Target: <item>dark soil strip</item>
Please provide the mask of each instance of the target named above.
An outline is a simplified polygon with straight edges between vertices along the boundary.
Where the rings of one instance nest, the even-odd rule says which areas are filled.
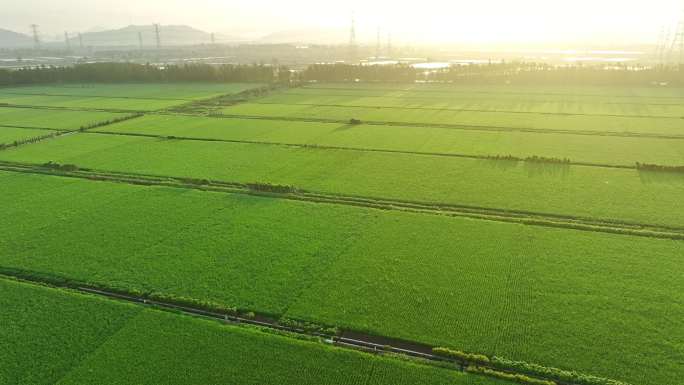
[[[276,319],[264,316],[247,317],[209,309],[166,301],[158,300],[86,284],[60,279],[41,279],[37,276],[24,272],[0,267],[0,276],[36,285],[41,285],[59,289],[73,290],[84,294],[93,295],[113,300],[126,302],[149,307],[164,311],[168,311],[207,318],[226,323],[237,324],[244,324],[281,332],[286,332],[304,339],[317,339],[322,342],[340,347],[377,354],[394,354],[411,359],[419,359],[426,364],[434,364],[448,369],[464,371],[469,365],[483,367],[511,374],[520,374],[513,371],[499,368],[493,365],[484,363],[434,355],[431,346],[424,344],[386,337],[377,336],[355,331],[342,331],[337,334],[326,334],[281,324]],[[569,383],[550,378],[536,377],[545,380],[551,380],[560,385],[574,385]]]
[[[153,175],[122,173],[87,169],[67,170],[44,167],[39,165],[8,162],[0,162],[0,170],[18,172],[50,175],[149,186],[162,186],[228,193],[236,193],[274,198],[326,204],[336,204],[384,210],[393,210],[426,214],[460,217],[537,226],[561,228],[635,236],[679,240],[684,240],[684,228],[679,227],[647,224],[550,214],[471,206],[394,200],[366,197],[337,195],[298,190],[284,193],[255,190],[250,184]]]
[[[477,131],[510,132],[524,132],[546,134],[566,134],[579,135],[602,136],[629,137],[639,137],[669,139],[684,139],[684,133],[680,135],[653,134],[638,132],[599,131],[593,130],[570,130],[506,126],[453,124],[439,123],[404,122],[386,121],[361,121],[365,125],[398,126],[404,127],[458,129],[458,130]],[[210,115],[210,117],[220,118],[243,119],[251,119],[281,121],[293,121],[327,123],[344,124],[349,124],[349,120],[338,119],[274,116],[245,115],[227,114]]]
[[[426,152],[386,149],[364,148],[360,148],[311,144],[302,144],[279,142],[257,141],[226,139],[190,137],[180,136],[170,136],[140,133],[126,132],[117,132],[101,130],[87,132],[90,134],[115,135],[124,136],[143,137],[159,139],[193,141],[210,142],[233,143],[280,146],[307,149],[326,150],[333,150],[363,152],[369,152],[423,156],[442,157],[450,157],[472,159],[491,160],[519,162],[528,162],[538,164],[547,164],[561,166],[574,166],[595,167],[617,169],[636,169],[636,165],[627,165],[607,164],[584,162],[538,162],[522,158],[508,160],[485,155],[475,155],[452,153]]]
[[[451,108],[429,107],[390,106],[364,105],[327,104],[303,103],[292,103],[260,102],[256,101],[252,104],[267,105],[301,106],[322,107],[345,108],[376,109],[435,111],[468,112],[487,113],[495,114],[500,113],[526,115],[565,116],[603,117],[624,118],[636,118],[659,119],[684,119],[684,117],[678,116],[637,115],[603,114],[576,113],[564,112],[548,112],[532,111],[484,109]]]

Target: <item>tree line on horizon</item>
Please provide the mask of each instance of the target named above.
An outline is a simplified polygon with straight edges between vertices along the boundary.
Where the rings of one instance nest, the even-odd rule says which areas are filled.
[[[487,84],[548,85],[617,85],[636,86],[663,85],[684,86],[684,66],[632,67],[624,64],[610,65],[580,65],[556,66],[544,63],[511,62],[505,63],[455,65],[435,70],[426,70],[413,67],[408,64],[384,65],[315,64],[309,66],[299,74],[299,81],[308,82],[312,81],[333,82],[431,82],[478,85]]]
[[[313,64],[300,71],[291,71],[288,67],[258,64],[246,65],[210,65],[206,64],[160,65],[125,63],[90,63],[71,66],[46,66],[30,67],[13,70],[0,69],[0,86],[25,85],[31,84],[100,82],[105,83],[138,82],[250,82],[296,85],[309,82],[387,82],[398,83],[431,82],[462,84],[573,85],[590,85],[603,86],[614,85],[637,86],[659,85],[684,86],[684,66],[633,67],[626,65],[586,65],[556,66],[540,63],[509,62],[502,63],[461,65],[428,71],[405,64],[379,65],[323,64]]]
[[[0,70],[0,86],[54,83],[76,83],[91,82],[95,83],[150,82],[246,82],[275,83],[289,80],[291,71],[286,67],[280,66],[276,67],[258,64],[248,65],[210,65],[204,64],[158,65],[129,63],[89,63],[70,66],[45,66],[29,67],[12,70]]]

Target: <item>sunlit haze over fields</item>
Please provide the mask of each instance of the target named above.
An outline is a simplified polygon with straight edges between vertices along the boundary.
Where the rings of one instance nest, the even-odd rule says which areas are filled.
[[[335,2],[310,0],[279,1],[275,0],[258,0],[247,2],[212,0],[164,0],[121,0],[116,2],[100,0],[71,0],[55,2],[27,0],[19,2],[5,2],[0,19],[4,27],[27,33],[29,24],[39,24],[46,35],[57,35],[67,31],[85,31],[95,28],[117,28],[132,24],[185,24],[207,31],[253,37],[284,30],[328,29],[338,31],[340,43],[347,39],[352,13],[356,16],[358,41],[375,41],[378,28],[384,39],[390,35],[397,42],[418,43],[578,43],[590,41],[594,43],[649,43],[655,41],[663,27],[674,24],[682,12],[684,4],[677,0],[656,0],[648,2],[613,0],[595,1],[591,0],[559,1],[525,0],[518,1],[494,0],[467,2],[444,0],[431,0],[419,2],[400,2],[388,0]]]

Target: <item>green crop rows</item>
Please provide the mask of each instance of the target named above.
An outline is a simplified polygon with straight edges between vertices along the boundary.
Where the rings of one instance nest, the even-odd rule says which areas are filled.
[[[353,108],[338,106],[246,103],[223,109],[224,114],[240,116],[259,116],[285,118],[315,118],[349,120],[353,118],[371,122],[387,122],[411,124],[446,124],[470,127],[494,127],[498,128],[577,131],[638,133],[683,136],[684,132],[681,118],[661,118],[611,117],[582,115],[564,116],[533,114],[477,112],[469,111],[429,110],[418,109],[408,110],[389,110],[370,106]]]
[[[190,84],[160,84],[152,85],[142,84],[120,85],[65,85],[9,88],[0,90],[0,103],[15,105],[69,108],[128,110],[133,111],[146,111],[162,109],[187,103],[193,100],[204,99],[227,94],[236,93],[259,86],[252,84]]]
[[[24,106],[52,107],[59,108],[83,109],[137,111],[149,111],[172,107],[187,102],[180,100],[133,99],[100,97],[96,98],[90,97],[68,96],[34,95],[0,95],[0,102],[11,105]]]
[[[11,144],[12,142],[39,137],[50,133],[44,130],[36,129],[29,129],[10,127],[0,127],[0,145],[5,144]]]
[[[408,108],[443,109],[462,109],[478,111],[513,111],[519,113],[576,114],[677,117],[684,117],[684,106],[681,99],[631,98],[604,96],[594,96],[566,94],[561,96],[526,92],[522,94],[503,88],[483,89],[453,88],[449,90],[425,92],[417,90],[395,91],[381,90],[356,90],[352,89],[324,90],[313,88],[304,88],[281,93],[259,100],[262,103],[331,105],[376,107],[392,109]]]
[[[76,130],[83,126],[87,126],[100,122],[114,119],[125,116],[125,114],[121,114],[106,112],[76,111],[52,110],[29,108],[6,108],[0,107],[0,126],[15,126],[25,128],[36,128],[60,130]]]
[[[482,98],[510,98],[516,100],[525,99],[555,101],[567,101],[576,102],[585,100],[590,102],[612,100],[623,102],[633,102],[642,104],[651,103],[677,103],[684,100],[684,94],[682,88],[668,87],[621,87],[579,86],[500,85],[485,85],[425,84],[375,84],[367,83],[363,84],[347,83],[313,83],[306,86],[308,91],[325,95],[346,94],[355,94],[375,96],[379,95],[406,96],[410,95],[449,98],[459,97]]]
[[[655,135],[684,135],[684,127],[680,119],[684,116],[683,98],[680,92],[678,97],[620,97],[605,95],[566,94],[562,96],[557,93],[530,92],[526,87],[508,89],[494,88],[477,91],[470,88],[449,87],[423,89],[416,87],[411,89],[395,90],[380,88],[320,90],[315,88],[296,89],[261,99],[255,102],[236,105],[222,110],[226,115],[269,116],[284,118],[318,118],[348,120],[354,118],[364,121],[409,123],[416,124],[442,124],[507,129],[524,129],[605,132],[640,133]],[[620,93],[620,89],[605,92]]]
[[[681,227],[684,214],[684,206],[679,204],[684,188],[684,175],[621,169],[476,159],[449,158],[418,155],[287,147],[271,145],[191,141],[87,133],[73,135],[1,152],[0,160],[41,164],[51,161],[101,170],[208,179],[246,183],[256,182],[289,185],[312,191],[336,194],[528,211],[582,217],[592,217],[649,224],[667,225]]]
[[[33,286],[0,278],[0,304],[3,310],[0,314],[0,339],[4,346],[12,346],[13,350],[0,352],[0,384],[184,384],[195,383],[286,384],[362,384],[368,383],[393,385],[408,384],[495,385],[497,381],[438,368],[375,357],[328,347],[317,343],[294,340],[245,327],[225,326],[213,321],[207,321],[49,288]]]
[[[477,156],[483,157],[512,155],[521,158],[536,156],[567,159],[577,162],[612,165],[634,166],[636,162],[653,164],[670,165],[684,164],[684,139],[673,139],[557,134],[542,134],[523,132],[499,132],[477,131],[433,127],[368,125],[351,125],[343,123],[304,122],[292,121],[252,119],[222,119],[188,116],[167,116],[156,115],[99,128],[104,132],[141,134],[236,141],[243,141],[351,148],[362,149]]]
[[[605,221],[605,227],[640,229],[669,226],[674,233],[684,228],[684,173],[684,90],[671,88],[559,87],[350,84],[319,84],[277,91],[230,106],[197,101],[242,91],[258,84],[181,84],[57,85],[0,89],[0,103],[22,105],[28,108],[0,107],[0,144],[88,126],[89,130],[0,150],[0,273],[39,280],[71,282],[199,304],[208,303],[285,320],[290,319],[616,379],[636,385],[678,384],[684,376],[684,282],[681,271],[684,241],[666,239],[551,227],[551,220],[531,226],[506,222],[506,218],[553,218],[566,224]],[[0,279],[0,384],[155,383],[490,384],[484,378],[385,357],[374,357],[319,344],[88,296]],[[123,115],[88,109],[145,111],[145,116],[99,127]],[[488,213],[485,220],[450,216],[451,206]],[[147,186],[133,185],[135,174],[160,177]],[[96,181],[98,171],[115,173],[119,183]],[[207,180],[251,184],[240,192]],[[635,168],[636,162],[661,166],[657,172]],[[193,101],[198,109],[164,110]],[[411,202],[431,204],[431,209],[409,209]]]
[[[0,94],[22,94],[45,95],[65,95],[85,97],[93,96],[100,97],[147,98],[153,99],[190,100],[208,98],[221,95],[235,93],[258,86],[254,84],[240,84],[236,83],[228,84],[200,83],[168,83],[156,84],[132,83],[130,84],[71,84],[6,88],[0,89]]]
[[[1,199],[0,232],[13,235],[1,239],[3,269],[35,272],[122,289],[137,290],[212,301],[242,309],[348,327],[359,330],[572,369],[643,384],[670,383],[682,373],[677,368],[684,352],[676,343],[684,326],[684,308],[679,297],[684,288],[678,269],[684,246],[681,242],[395,212],[169,188],[142,187],[27,174],[0,173],[0,183],[8,187]]]

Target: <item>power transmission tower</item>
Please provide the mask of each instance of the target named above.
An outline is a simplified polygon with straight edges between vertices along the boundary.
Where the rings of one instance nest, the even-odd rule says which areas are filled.
[[[356,60],[357,54],[356,30],[356,26],[355,15],[352,11],[351,22],[349,42],[349,58],[352,62]]]
[[[213,45],[215,45],[215,33],[212,32],[210,36],[212,46]]]
[[[157,23],[154,24],[154,29],[156,41],[156,45],[157,49],[160,49],[161,47],[160,28],[160,25]]]
[[[30,26],[32,33],[34,43],[34,47],[36,50],[39,49],[41,44],[38,29],[39,26],[35,24],[31,24]]]
[[[668,47],[670,39],[670,28],[663,26],[661,30],[659,37],[658,44],[656,48],[656,59],[661,66],[667,64],[668,59],[667,55]]]
[[[381,31],[380,26],[377,27],[376,46],[376,52],[375,57],[377,60],[380,56],[381,50]]]
[[[65,41],[66,47],[68,51],[71,51],[71,45],[69,35],[67,31],[65,31],[64,34]]]
[[[140,30],[137,35],[138,35],[138,40],[139,50],[143,51],[143,42],[142,33]]]
[[[678,50],[678,64],[684,64],[684,12],[682,17],[678,23],[677,27],[675,31],[670,49],[672,56],[674,57]]]
[[[82,35],[79,31],[78,35],[79,45],[80,49],[83,49],[83,40]]]

